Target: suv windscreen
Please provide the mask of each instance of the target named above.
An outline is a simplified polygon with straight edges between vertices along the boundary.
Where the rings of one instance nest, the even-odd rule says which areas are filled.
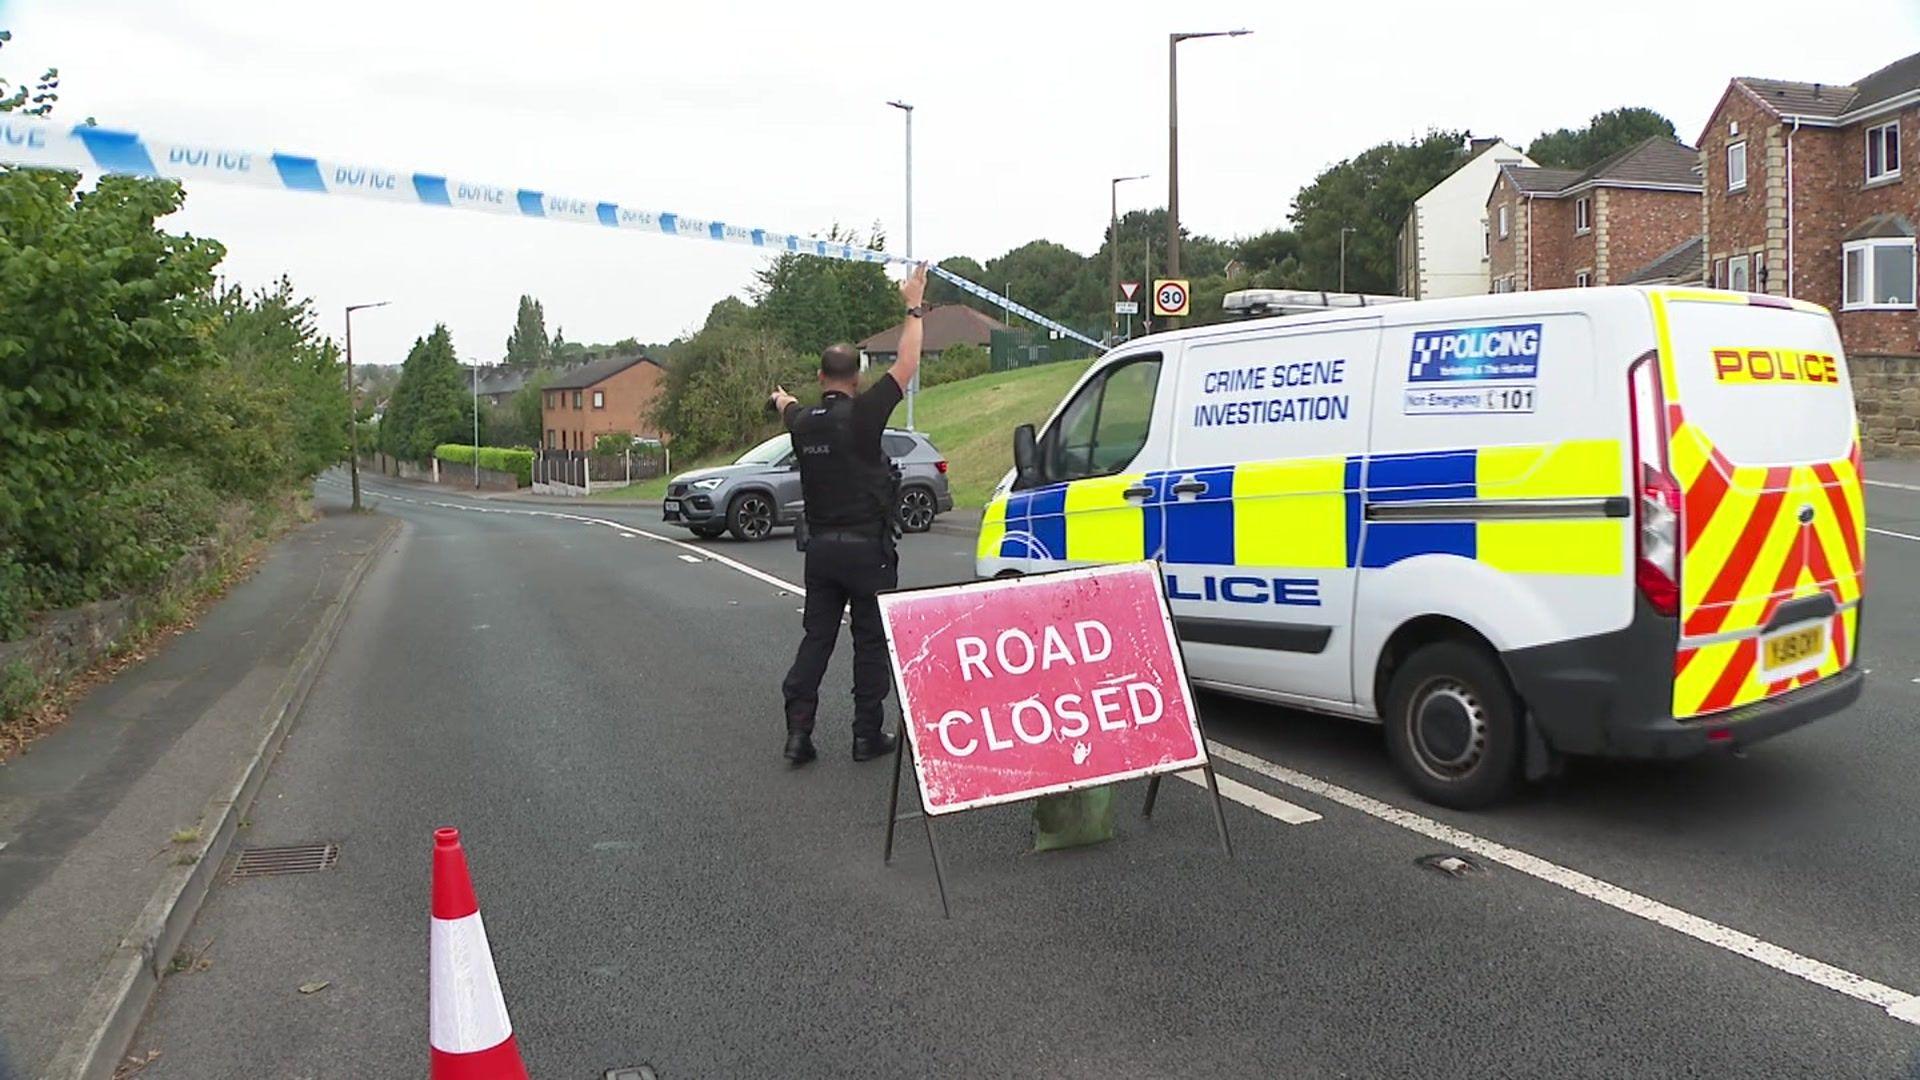
[[[785,433],[773,437],[744,453],[736,460],[735,464],[752,465],[777,465],[791,454],[791,437]]]

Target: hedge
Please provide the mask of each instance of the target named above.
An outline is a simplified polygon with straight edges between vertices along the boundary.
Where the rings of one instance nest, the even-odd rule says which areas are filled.
[[[520,485],[530,485],[534,453],[530,450],[482,447],[478,451],[480,468],[513,474]],[[441,460],[457,464],[473,464],[475,448],[470,445],[456,444],[440,444],[435,451],[435,456]]]

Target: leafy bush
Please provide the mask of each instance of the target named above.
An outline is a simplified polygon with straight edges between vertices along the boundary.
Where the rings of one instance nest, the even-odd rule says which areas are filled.
[[[632,434],[627,432],[615,432],[598,435],[591,452],[596,456],[615,457],[621,456],[632,448]]]
[[[930,387],[986,374],[990,371],[991,358],[988,350],[979,346],[962,343],[950,346],[937,357],[923,361],[920,377],[921,387]]]
[[[774,425],[763,406],[774,385],[785,385],[790,391],[803,389],[812,383],[818,365],[784,345],[771,333],[746,325],[729,323],[705,327],[691,339],[669,365],[653,417],[659,426],[673,435],[676,457],[684,453],[689,461],[711,451],[749,444]]]
[[[513,474],[521,485],[530,484],[534,452],[526,449],[514,449],[482,446],[479,450],[479,468]],[[454,444],[442,444],[435,448],[433,455],[441,460],[457,464],[471,465],[476,457],[472,445]]]

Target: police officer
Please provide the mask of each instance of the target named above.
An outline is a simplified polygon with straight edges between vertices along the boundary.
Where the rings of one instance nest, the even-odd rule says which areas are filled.
[[[819,405],[805,406],[778,387],[770,399],[790,431],[801,475],[807,537],[805,552],[803,637],[783,686],[787,732],[785,758],[797,767],[817,757],[812,738],[820,682],[834,649],[843,612],[850,608],[854,658],[853,759],[864,762],[893,752],[897,740],[882,731],[882,707],[891,679],[876,594],[898,585],[893,519],[897,495],[892,466],[881,445],[887,421],[917,372],[923,336],[925,265],[920,263],[900,286],[908,313],[893,367],[864,392],[858,391],[859,355],[851,345],[833,345],[822,353],[818,378],[823,392]]]

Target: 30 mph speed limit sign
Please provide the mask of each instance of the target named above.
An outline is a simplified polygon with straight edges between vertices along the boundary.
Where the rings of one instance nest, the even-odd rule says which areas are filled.
[[[1155,315],[1165,317],[1178,317],[1187,315],[1190,301],[1189,284],[1186,279],[1159,279],[1154,282],[1153,309]]]

